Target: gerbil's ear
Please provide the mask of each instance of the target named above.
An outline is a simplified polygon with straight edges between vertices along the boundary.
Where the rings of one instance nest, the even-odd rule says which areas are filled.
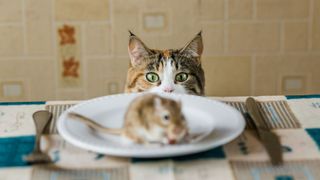
[[[131,61],[131,65],[134,67],[141,65],[144,58],[150,55],[151,53],[150,49],[135,35],[130,31],[129,30],[130,35],[129,37],[129,41],[128,50]]]
[[[181,53],[187,56],[196,57],[200,57],[202,55],[203,49],[202,32],[200,31],[195,37],[180,50],[180,54]]]
[[[163,109],[162,107],[161,100],[160,98],[156,97],[155,99],[155,103],[154,108],[155,106],[156,111],[159,111]]]

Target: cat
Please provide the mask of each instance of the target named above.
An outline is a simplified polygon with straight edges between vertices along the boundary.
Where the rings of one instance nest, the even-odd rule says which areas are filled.
[[[190,94],[202,96],[205,94],[204,85],[205,87],[205,78],[203,69],[201,65],[201,57],[203,50],[203,45],[201,31],[188,43],[182,49],[176,49],[158,50],[149,48],[135,35],[130,31],[128,50],[130,58],[130,63],[127,74],[127,78],[125,86],[125,93],[150,91],[151,92],[158,92],[177,93]]]

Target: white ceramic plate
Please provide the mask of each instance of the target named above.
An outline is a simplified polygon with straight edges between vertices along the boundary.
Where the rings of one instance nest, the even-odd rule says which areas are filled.
[[[95,152],[117,156],[148,158],[155,157],[166,157],[184,155],[208,150],[226,143],[237,137],[244,130],[245,122],[242,115],[234,108],[223,103],[203,97],[181,94],[160,94],[163,96],[181,101],[183,113],[188,123],[191,133],[202,133],[201,137],[191,143],[161,146],[148,146],[133,144],[124,144],[120,136],[102,134],[93,130],[87,126],[80,122],[67,118],[67,112],[76,112],[84,115],[107,127],[116,128],[122,127],[125,112],[130,102],[135,98],[143,94],[136,94],[121,94],[101,97],[86,101],[76,105],[67,110],[59,117],[57,126],[60,135],[70,143],[81,148]]]

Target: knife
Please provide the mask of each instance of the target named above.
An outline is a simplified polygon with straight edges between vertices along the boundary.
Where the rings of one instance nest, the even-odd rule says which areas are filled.
[[[269,130],[266,126],[262,116],[259,110],[259,108],[255,99],[251,97],[247,98],[246,103],[247,110],[253,121],[257,129],[256,128],[258,136],[258,137],[267,151],[268,154],[271,160],[272,165],[281,165],[283,162],[282,151],[282,147],[280,143],[279,137],[274,133]]]

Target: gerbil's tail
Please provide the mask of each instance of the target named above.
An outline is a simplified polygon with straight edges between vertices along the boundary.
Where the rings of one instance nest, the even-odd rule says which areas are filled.
[[[115,128],[109,128],[105,127],[100,124],[97,123],[89,118],[74,112],[70,112],[69,111],[68,116],[75,120],[77,120],[84,123],[90,127],[96,130],[106,133],[112,134],[119,135],[121,134],[123,130],[120,127],[119,129]]]

